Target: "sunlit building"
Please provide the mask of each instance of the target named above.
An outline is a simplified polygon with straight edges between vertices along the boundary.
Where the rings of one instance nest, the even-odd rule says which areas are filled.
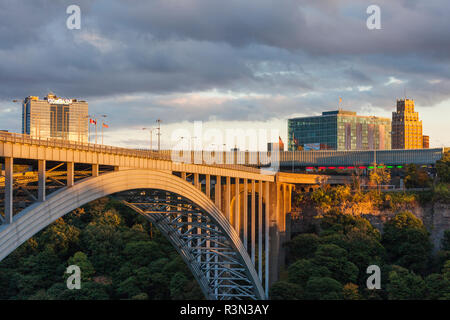
[[[429,136],[425,135],[423,137],[423,149],[429,149],[430,147],[430,145]]]
[[[371,116],[361,116],[351,111],[338,110],[336,111],[323,112],[321,116],[305,117],[289,119],[288,123],[289,151],[302,149],[306,150],[360,150],[391,149],[391,119]]]
[[[34,138],[38,138],[42,139],[53,138],[83,142],[88,142],[88,103],[85,101],[79,101],[76,99],[66,99],[60,98],[50,93],[41,100],[35,96],[30,96],[24,99],[22,117],[22,133],[27,134]]]
[[[414,99],[397,99],[397,110],[392,115],[392,149],[423,149],[423,142],[422,121],[419,118],[419,114],[414,109]]]

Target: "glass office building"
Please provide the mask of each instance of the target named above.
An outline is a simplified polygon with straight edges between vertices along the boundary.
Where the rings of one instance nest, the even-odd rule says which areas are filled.
[[[30,96],[24,99],[22,117],[22,133],[27,134],[34,138],[44,139],[53,138],[83,142],[88,142],[88,103],[84,101],[79,101],[76,99],[63,99],[58,97],[53,94],[49,94],[41,100],[35,96]]]
[[[391,149],[391,120],[388,118],[383,118],[371,116],[358,116],[355,112],[340,110],[336,111],[323,112],[321,116],[305,117],[289,119],[288,124],[289,150],[362,150],[385,149]]]

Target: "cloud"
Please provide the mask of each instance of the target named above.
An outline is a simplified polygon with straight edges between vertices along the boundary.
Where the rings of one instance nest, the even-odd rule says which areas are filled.
[[[392,76],[390,76],[388,81],[383,84],[386,86],[388,86],[393,84],[395,85],[404,83],[405,82]]]
[[[128,126],[142,126],[160,117],[167,123],[198,120],[257,121],[286,118],[296,114],[313,114],[338,107],[338,97],[343,97],[344,106],[360,112],[369,105],[376,110],[392,110],[395,100],[406,92],[426,109],[450,100],[450,19],[450,4],[445,0],[427,1],[379,0],[383,30],[367,30],[367,1],[324,0],[320,1],[294,0],[183,0],[137,0],[132,2],[121,0],[77,1],[82,13],[82,30],[67,30],[66,25],[66,8],[74,1],[64,0],[2,0],[0,4],[0,110],[13,109],[6,117],[1,112],[0,127],[12,126],[13,115],[19,115],[17,121],[20,125],[20,108],[9,101],[30,95],[44,95],[50,90],[62,96],[88,100],[92,112],[107,113],[113,128],[122,129]]]

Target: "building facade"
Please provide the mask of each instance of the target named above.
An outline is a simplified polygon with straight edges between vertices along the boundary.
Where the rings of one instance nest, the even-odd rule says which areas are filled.
[[[22,133],[27,134],[34,138],[44,139],[53,138],[82,142],[88,142],[88,103],[84,101],[79,101],[76,99],[63,99],[58,97],[53,94],[49,94],[41,100],[35,96],[30,96],[24,99],[22,117]]]
[[[350,111],[339,110],[337,111],[323,112],[321,116],[296,118],[288,120],[289,151],[301,149],[306,150],[360,150],[391,149],[391,120],[387,118],[383,118],[370,116],[360,116]]]
[[[429,136],[425,135],[423,137],[423,149],[429,149],[430,147]]]
[[[419,114],[414,109],[414,99],[397,99],[397,109],[392,115],[392,149],[419,149],[423,148],[423,141],[422,122],[419,118]]]

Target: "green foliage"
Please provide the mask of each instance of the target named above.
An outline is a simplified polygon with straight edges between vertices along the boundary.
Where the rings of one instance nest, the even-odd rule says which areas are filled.
[[[297,285],[300,287],[305,287],[308,281],[312,277],[327,277],[331,275],[330,269],[329,271],[327,267],[315,264],[313,260],[307,259],[301,259],[292,264],[288,269],[288,278],[289,282]]]
[[[409,164],[406,169],[406,173],[404,181],[405,183],[406,188],[423,188],[430,187],[432,182],[426,171],[422,168],[418,168],[415,164]]]
[[[387,256],[389,263],[395,264],[410,269],[415,272],[425,274],[430,260],[432,245],[429,239],[429,234],[421,220],[417,218],[409,211],[405,211],[398,214],[389,221],[385,223],[384,232],[382,242],[387,251]]]
[[[394,270],[389,273],[389,281],[387,287],[389,300],[420,300],[426,298],[426,288],[424,280],[420,276],[413,273],[404,268],[398,266],[394,266]]]
[[[275,300],[299,300],[303,298],[303,290],[299,285],[292,283],[284,281],[278,281],[273,284],[270,289],[269,294],[270,299]]]
[[[450,203],[450,188],[448,184],[438,183],[434,188],[434,199],[432,200],[445,203]]]
[[[0,263],[0,299],[77,300],[132,299],[140,300],[153,299],[203,299],[203,294],[188,268],[170,243],[154,228],[152,233],[150,224],[121,203],[102,198],[74,211],[51,225],[26,242]],[[69,290],[65,284],[68,276],[65,272],[68,265],[78,265],[81,269],[81,290]]]
[[[444,183],[450,183],[450,152],[445,152],[443,157],[444,158],[436,162],[437,175],[440,181]]]
[[[306,285],[305,292],[305,298],[312,300],[338,300],[343,298],[343,285],[334,279],[327,277],[312,277]]]
[[[347,260],[347,251],[333,244],[325,244],[320,246],[319,246],[316,252],[314,260],[313,260],[316,265],[325,267],[329,270],[333,279],[337,280],[342,283],[352,282],[356,282],[359,271],[355,264]]]
[[[390,171],[385,166],[381,164],[381,165],[375,167],[374,169],[370,170],[369,176],[369,180],[372,185],[377,186],[378,186],[380,191],[380,185],[390,183],[391,178]]]
[[[300,259],[305,259],[313,257],[315,252],[317,248],[320,243],[320,239],[318,235],[309,233],[307,234],[302,234],[298,235],[284,245],[287,249],[290,263]]]
[[[426,277],[425,279],[427,298],[433,300],[446,299],[450,299],[450,279],[446,279],[444,275],[435,273]]]
[[[82,252],[76,252],[73,257],[71,257],[68,261],[68,265],[76,265],[80,267],[82,280],[90,280],[95,273],[95,272],[94,268],[86,255]]]
[[[440,251],[432,258],[432,245],[427,231],[422,221],[404,209],[436,200],[436,190],[413,192],[348,192],[346,188],[338,188],[324,187],[302,197],[300,206],[314,206],[321,214],[315,217],[321,222],[316,233],[307,233],[298,235],[286,244],[288,267],[285,281],[275,284],[273,299],[295,299],[295,290],[301,290],[303,299],[346,299],[350,300],[365,299],[375,300],[388,299],[396,300],[403,299],[443,299],[450,300],[450,231],[445,232]],[[381,209],[386,208],[399,213],[384,224],[383,235],[364,218],[341,213],[339,209],[359,203],[365,202]],[[368,276],[365,271],[369,265],[378,265],[381,269],[381,290],[370,290],[365,287]],[[443,190],[440,194],[442,200],[448,186],[442,184],[437,187]]]
[[[80,230],[73,226],[67,224],[64,220],[60,218],[47,228],[45,230],[42,234],[42,242],[63,258],[65,258],[78,248],[79,242]]]

